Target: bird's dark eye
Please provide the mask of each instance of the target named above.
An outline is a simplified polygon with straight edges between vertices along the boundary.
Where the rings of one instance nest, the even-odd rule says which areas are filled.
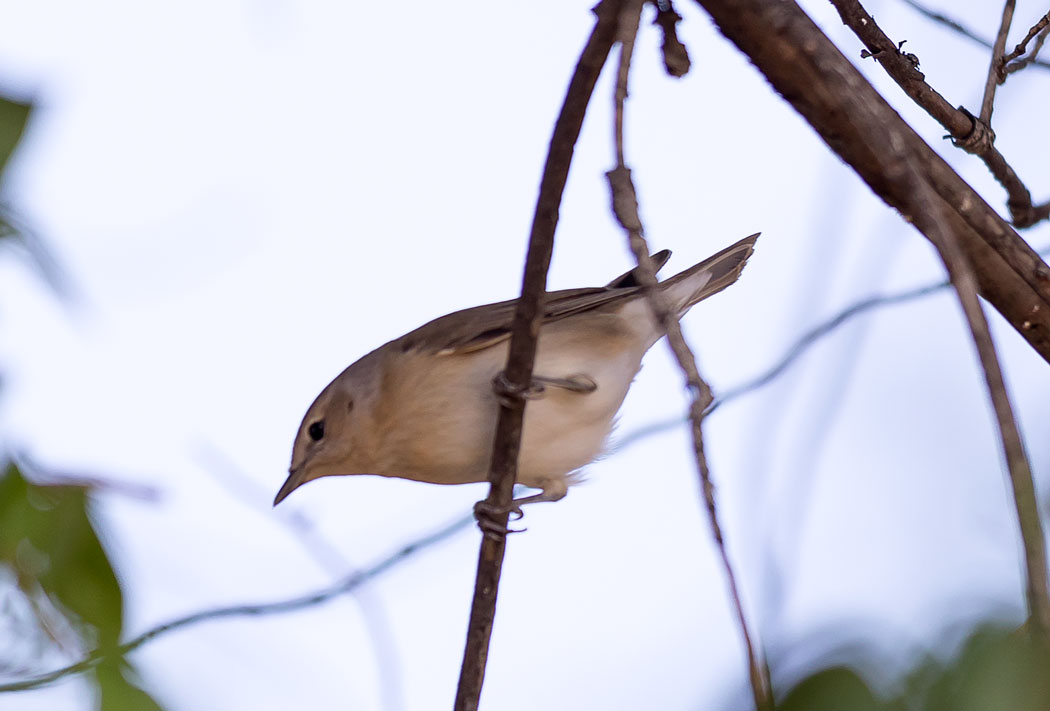
[[[315,442],[320,440],[324,437],[325,429],[323,420],[321,421],[317,421],[308,426],[308,436]]]

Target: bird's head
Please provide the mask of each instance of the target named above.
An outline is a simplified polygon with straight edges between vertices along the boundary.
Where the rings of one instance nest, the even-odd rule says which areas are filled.
[[[289,474],[273,501],[275,506],[301,485],[324,476],[367,473],[367,450],[363,443],[369,429],[367,425],[367,398],[361,398],[369,389],[359,387],[359,375],[351,366],[327,386],[314,401],[301,422],[294,442]]]

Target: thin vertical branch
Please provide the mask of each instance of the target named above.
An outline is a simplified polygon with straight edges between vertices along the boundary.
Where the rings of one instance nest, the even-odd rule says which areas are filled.
[[[996,88],[1000,82],[999,78],[1001,74],[1006,43],[1014,12],[1015,0],[1005,0],[1000,27],[993,46],[980,113],[980,118],[986,125],[990,126]]]
[[[665,331],[671,348],[692,394],[690,413],[694,451],[704,500],[712,533],[722,564],[747,655],[750,682],[756,709],[760,711],[772,711],[773,703],[768,669],[762,655],[756,649],[743,606],[735,573],[728,555],[718,517],[713,485],[704,447],[702,424],[706,409],[713,400],[710,388],[699,372],[695,358],[681,331],[680,325],[658,288],[654,268],[638,211],[637,198],[630,172],[625,163],[623,130],[625,101],[628,95],[628,79],[635,38],[639,27],[642,0],[627,0],[620,13],[618,40],[621,46],[614,97],[614,139],[616,166],[607,175],[611,188],[613,211],[627,233],[630,247],[638,263],[636,279],[643,288],[661,328]]]
[[[498,383],[502,403],[496,431],[489,477],[491,484],[489,495],[485,502],[490,510],[498,512],[493,518],[504,533],[487,533],[482,538],[474,593],[461,672],[454,707],[455,711],[477,711],[483,683],[505,548],[508,510],[516,477],[525,403],[524,396],[531,384],[533,364],[542,315],[542,306],[560,205],[574,149],[594,87],[614,42],[620,0],[602,0],[595,8],[596,24],[580,56],[552,135],[532,225],[521,293],[514,316],[507,366]]]

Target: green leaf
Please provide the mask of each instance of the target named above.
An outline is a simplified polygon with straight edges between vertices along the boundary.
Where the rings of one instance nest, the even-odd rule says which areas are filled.
[[[147,692],[142,689],[132,669],[120,660],[101,664],[94,670],[98,691],[98,711],[162,711],[162,707]]]
[[[117,644],[122,628],[122,593],[113,569],[90,520],[87,491],[80,486],[38,486],[28,482],[14,464],[9,464],[0,485],[0,560],[12,568],[19,586],[26,596],[35,597],[41,593],[70,619],[86,647],[105,647]]]
[[[9,159],[22,136],[31,110],[31,104],[25,104],[0,97],[0,173],[1,175]]]
[[[931,686],[925,708],[929,711],[984,711],[988,709],[1008,709],[1012,711],[1044,711],[1050,707],[1050,660],[1031,642],[1023,631],[986,626],[974,632],[955,659]]]
[[[878,700],[872,691],[855,671],[844,667],[832,667],[817,672],[797,684],[789,693],[782,703],[777,705],[778,711],[882,711],[890,707]]]

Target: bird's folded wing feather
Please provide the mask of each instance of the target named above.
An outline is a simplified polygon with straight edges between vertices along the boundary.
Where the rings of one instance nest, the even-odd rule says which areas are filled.
[[[400,338],[399,344],[402,351],[416,350],[444,355],[469,353],[491,347],[509,338],[517,299],[454,312],[430,322]],[[640,294],[640,287],[605,287],[573,289],[551,292],[546,295],[543,312],[543,322],[548,323],[576,314],[620,303]]]
[[[397,342],[402,352],[417,351],[447,355],[468,353],[491,347],[509,338],[517,299],[458,311],[434,320],[400,338]],[[548,323],[587,311],[619,307],[623,303],[640,295],[643,290],[637,284],[634,269],[614,279],[605,287],[571,289],[547,293],[543,307],[543,322]],[[712,280],[690,303],[697,301],[723,289],[737,279],[754,245],[757,234],[742,240],[665,282],[669,285],[705,269],[712,269]],[[671,253],[665,250],[652,256],[657,269],[667,261]]]

